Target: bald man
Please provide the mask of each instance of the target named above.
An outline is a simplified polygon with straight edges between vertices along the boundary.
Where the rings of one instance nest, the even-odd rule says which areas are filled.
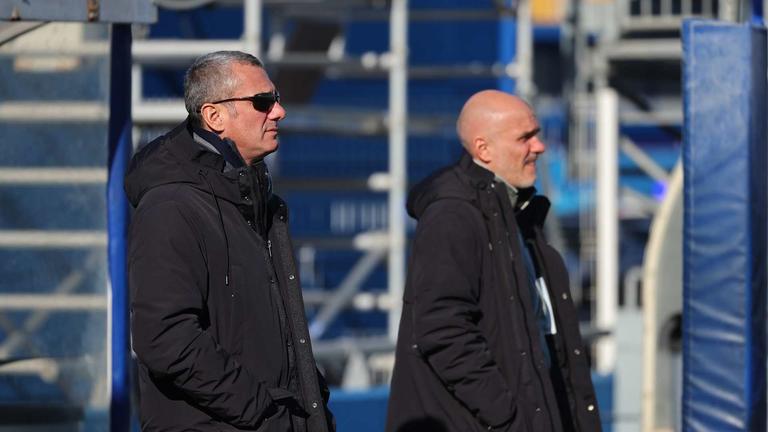
[[[408,213],[418,221],[409,266],[388,410],[387,432],[556,431],[601,431],[598,409],[575,309],[569,292],[568,276],[560,255],[543,240],[542,228],[550,201],[535,194],[536,164],[546,147],[538,137],[540,126],[530,106],[517,97],[493,89],[474,94],[464,105],[457,122],[457,133],[466,152],[457,164],[440,170],[415,187],[408,198]]]

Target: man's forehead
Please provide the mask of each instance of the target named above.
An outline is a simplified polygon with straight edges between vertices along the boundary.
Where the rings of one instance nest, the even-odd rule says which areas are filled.
[[[268,92],[274,90],[274,86],[265,70],[263,68],[253,65],[239,63],[232,66],[232,71],[239,79],[241,88],[245,89],[254,90],[256,93],[261,92]]]
[[[527,116],[523,116],[519,122],[522,128],[531,130],[531,131],[539,128],[539,123],[537,118],[533,112],[529,111],[529,113]]]
[[[505,110],[495,113],[490,120],[491,124],[497,127],[502,127],[506,129],[535,130],[540,126],[535,115],[531,110],[528,109],[524,111],[518,110]]]

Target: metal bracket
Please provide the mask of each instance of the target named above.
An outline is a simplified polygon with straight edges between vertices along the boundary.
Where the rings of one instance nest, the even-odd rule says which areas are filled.
[[[99,0],[87,0],[87,18],[89,22],[97,21],[99,16],[99,6],[100,8]]]
[[[157,8],[151,0],[58,0],[54,1],[46,0],[0,0],[0,21],[62,21],[116,23],[154,23],[157,19]]]

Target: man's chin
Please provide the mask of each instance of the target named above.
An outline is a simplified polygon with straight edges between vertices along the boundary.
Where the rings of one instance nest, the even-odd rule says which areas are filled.
[[[277,138],[274,139],[267,142],[265,146],[266,154],[272,153],[276,151],[279,147],[279,142]]]
[[[277,151],[278,150],[278,146],[277,145],[268,149],[264,152],[263,157],[265,157]]]
[[[535,183],[535,177],[533,178],[520,181],[518,184],[514,185],[517,189],[525,189],[533,187]]]
[[[259,152],[254,154],[253,157],[252,157],[248,159],[253,160],[262,159],[270,154],[275,152],[278,148],[278,144],[276,141],[271,145],[265,145],[261,147]]]

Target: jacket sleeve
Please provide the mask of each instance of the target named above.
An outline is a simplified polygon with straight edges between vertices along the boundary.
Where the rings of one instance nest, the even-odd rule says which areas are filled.
[[[517,383],[508,383],[492,357],[487,341],[476,324],[482,314],[478,302],[479,288],[482,271],[482,241],[478,233],[480,216],[472,214],[468,204],[456,203],[448,206],[437,203],[432,205],[420,220],[414,240],[409,279],[410,293],[406,293],[406,301],[412,301],[414,340],[421,353],[449,391],[467,407],[485,426],[500,427],[511,421],[516,413],[516,389],[509,386]]]
[[[131,294],[131,321],[132,347],[141,363],[146,366],[153,377],[171,382],[195,404],[219,418],[237,427],[253,427],[269,415],[274,408],[265,383],[259,382],[247,369],[231,358],[201,325],[204,308],[204,297],[207,281],[207,268],[201,244],[191,223],[174,202],[165,202],[137,211],[131,228],[129,258],[129,283]]]

